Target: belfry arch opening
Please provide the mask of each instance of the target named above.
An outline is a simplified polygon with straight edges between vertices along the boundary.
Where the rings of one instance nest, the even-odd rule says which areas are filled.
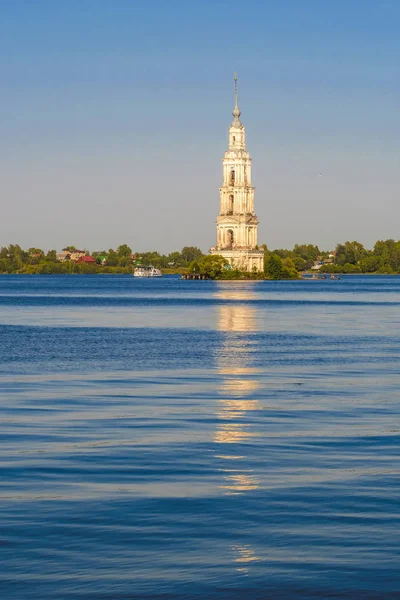
[[[228,229],[226,233],[226,245],[228,248],[232,248],[234,243],[234,233],[232,229]]]
[[[234,197],[232,193],[230,196],[229,194],[228,205],[228,209],[227,213],[228,215],[232,215],[234,210]]]
[[[233,169],[231,169],[230,174],[230,185],[234,186],[233,185],[235,184],[235,170]]]

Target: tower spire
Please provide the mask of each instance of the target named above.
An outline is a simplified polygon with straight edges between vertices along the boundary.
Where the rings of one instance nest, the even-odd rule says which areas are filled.
[[[239,106],[238,105],[238,87],[237,83],[238,79],[237,77],[237,73],[235,71],[234,76],[234,84],[235,102],[235,107]]]
[[[238,87],[237,80],[238,82],[237,74],[235,71],[234,76],[234,90],[235,104],[234,108],[232,112],[234,119],[232,124],[236,126],[240,126],[241,125],[240,118],[241,112],[238,105]]]

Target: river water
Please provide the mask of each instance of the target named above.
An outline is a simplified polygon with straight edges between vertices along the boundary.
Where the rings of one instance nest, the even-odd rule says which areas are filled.
[[[345,276],[339,281],[249,282],[182,281],[173,277],[140,281],[128,276],[1,276],[0,291],[0,598],[5,599],[233,599],[400,599],[400,485],[399,480],[400,402],[400,277]]]

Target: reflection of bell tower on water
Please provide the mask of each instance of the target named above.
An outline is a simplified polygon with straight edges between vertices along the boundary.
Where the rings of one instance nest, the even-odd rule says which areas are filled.
[[[253,285],[218,282],[215,297],[226,302],[219,303],[217,317],[217,330],[222,334],[221,343],[216,354],[216,366],[220,379],[218,409],[217,413],[218,423],[214,438],[216,445],[216,458],[221,461],[220,468],[222,479],[219,487],[225,495],[254,494],[262,484],[255,469],[254,454],[258,454],[256,440],[261,435],[256,416],[262,407],[256,395],[262,384],[260,380],[260,370],[253,365],[259,349],[254,334],[262,329],[261,316],[251,301],[258,299],[257,288]],[[230,546],[237,572],[247,575],[254,564],[261,560],[256,550],[242,538]]]
[[[233,267],[249,271],[263,271],[264,251],[257,248],[257,230],[258,220],[254,210],[254,189],[251,182],[251,157],[246,147],[245,136],[245,128],[239,119],[241,114],[238,104],[238,97],[237,78],[235,73],[234,81],[235,105],[232,113],[234,118],[229,129],[229,146],[223,157],[223,184],[220,190],[220,213],[217,219],[217,246],[211,249],[211,253],[221,255],[228,260]]]
[[[259,401],[253,396],[260,387],[259,370],[253,366],[256,347],[248,336],[259,330],[260,325],[258,321],[256,310],[249,305],[249,300],[258,297],[251,290],[244,288],[234,290],[229,286],[221,285],[216,297],[229,301],[219,306],[217,328],[224,336],[216,358],[218,372],[221,377],[219,392],[220,397],[218,414],[220,421],[214,440],[220,444],[228,444],[233,451],[226,451],[221,454],[225,461],[229,461],[230,465],[227,469],[224,483],[221,487],[228,493],[241,493],[258,488],[259,483],[253,472],[245,468],[241,463],[246,462],[244,455],[240,456],[232,449],[232,445],[243,443],[258,435],[258,431],[254,427],[252,413],[260,409]]]

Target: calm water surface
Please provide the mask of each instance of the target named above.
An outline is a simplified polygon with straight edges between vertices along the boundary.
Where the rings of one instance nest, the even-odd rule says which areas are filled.
[[[222,599],[400,599],[399,441],[400,351],[400,278],[348,276],[339,281],[260,282],[185,282],[173,277],[145,281],[126,276],[0,276],[0,598],[5,599]]]

